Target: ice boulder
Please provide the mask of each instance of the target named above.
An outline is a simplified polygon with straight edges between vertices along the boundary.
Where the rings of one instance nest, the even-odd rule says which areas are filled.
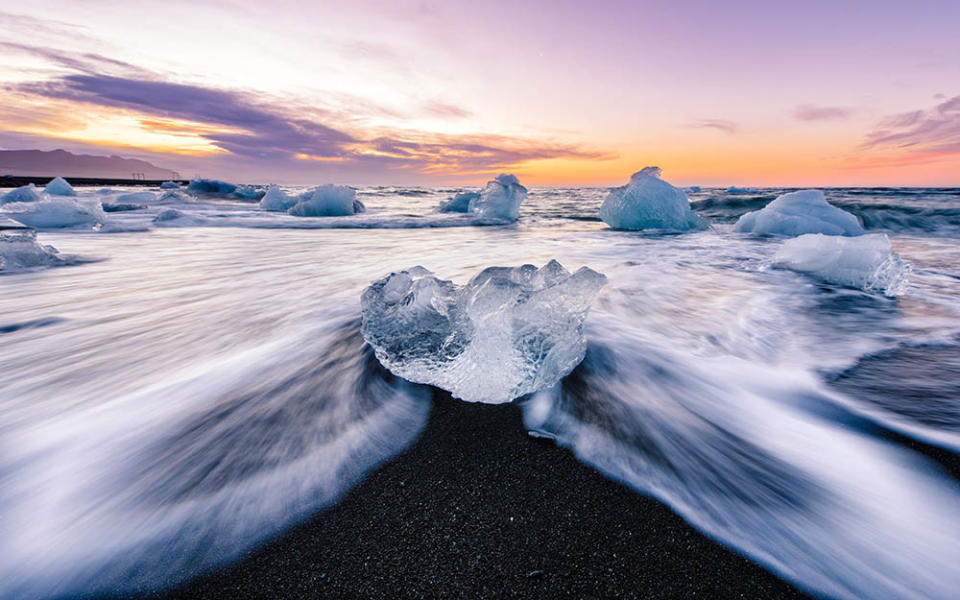
[[[500,174],[495,179],[488,182],[478,195],[468,200],[468,211],[486,218],[510,221],[517,221],[520,204],[526,199],[527,189],[520,184],[516,176],[509,174]]]
[[[892,251],[890,242],[886,234],[872,234],[855,237],[846,237],[818,234],[808,234],[786,241],[774,256],[772,266],[804,273],[833,284],[870,291],[877,291],[890,296],[902,295],[907,288],[911,267]]]
[[[2,213],[30,227],[38,229],[66,228],[71,227],[93,227],[104,223],[105,215],[99,202],[79,202],[73,199],[60,198],[35,202],[6,204],[2,206]]]
[[[67,262],[54,247],[39,244],[36,240],[36,232],[31,230],[0,232],[0,273],[46,266],[56,266]]]
[[[57,177],[50,181],[45,187],[45,192],[50,195],[63,196],[75,196],[76,193],[71,185],[62,177]]]
[[[453,197],[446,201],[442,202],[438,208],[438,212],[455,212],[464,213],[468,212],[471,201],[479,200],[480,196],[480,192],[460,192]]]
[[[210,194],[226,195],[235,192],[238,187],[234,184],[217,180],[200,178],[200,179],[191,179],[188,185],[188,189],[195,192]]]
[[[343,216],[350,215],[364,211],[365,207],[355,196],[355,192],[352,188],[327,184],[316,188],[301,196],[293,207],[289,209],[288,213],[295,216],[308,217]]]
[[[42,200],[43,196],[32,182],[28,185],[13,189],[0,197],[0,204],[19,202],[34,202]]]
[[[600,210],[600,218],[612,228],[631,230],[650,229],[680,231],[706,228],[706,222],[692,211],[688,198],[684,192],[660,178],[661,172],[660,167],[647,167],[632,175],[628,185],[612,189],[602,204]]]
[[[804,190],[783,194],[774,200],[761,210],[749,212],[741,216],[733,228],[736,232],[794,236],[816,233],[835,235],[857,236],[865,233],[857,217],[828,203],[820,190]]]
[[[293,207],[299,201],[289,196],[285,193],[276,185],[271,185],[263,197],[260,201],[260,208],[267,211],[286,211]]]
[[[166,181],[161,183],[160,188],[163,189],[180,189],[180,183],[175,181]]]
[[[464,286],[440,279],[422,267],[394,273],[370,285],[362,295],[362,333],[380,361],[392,373],[411,381],[437,386],[468,402],[505,403],[525,394],[555,385],[583,360],[586,347],[582,326],[592,301],[606,282],[605,276],[584,266],[572,275],[554,260],[539,269],[529,264],[518,267],[491,267],[483,270]]]

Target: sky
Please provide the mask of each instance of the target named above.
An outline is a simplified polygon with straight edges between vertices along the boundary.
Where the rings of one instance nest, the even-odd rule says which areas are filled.
[[[530,185],[620,185],[644,165],[660,165],[666,179],[679,185],[888,186],[960,186],[960,1],[641,1],[345,1],[231,0],[195,1],[0,0],[0,149],[53,149],[141,158],[184,174],[246,182],[429,185],[481,183],[500,172],[513,172]]]

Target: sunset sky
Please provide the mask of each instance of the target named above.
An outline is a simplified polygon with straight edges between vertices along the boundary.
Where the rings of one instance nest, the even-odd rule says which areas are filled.
[[[249,182],[395,184],[474,183],[509,170],[531,185],[620,184],[643,165],[661,165],[666,179],[682,185],[960,185],[960,5],[959,1],[653,2],[502,2],[230,1],[0,1],[0,149],[32,148],[139,157],[189,176],[200,175]]]

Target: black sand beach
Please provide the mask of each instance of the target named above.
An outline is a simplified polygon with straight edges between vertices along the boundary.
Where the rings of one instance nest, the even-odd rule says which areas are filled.
[[[520,410],[514,405],[474,405],[438,396],[428,426],[418,441],[404,454],[373,473],[334,506],[219,571],[198,578],[154,598],[430,598],[802,598],[804,594],[751,561],[701,535],[662,504],[605,478],[550,441],[531,439],[522,428]]]

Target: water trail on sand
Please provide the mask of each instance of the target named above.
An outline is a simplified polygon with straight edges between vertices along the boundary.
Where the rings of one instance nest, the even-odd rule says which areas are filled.
[[[336,500],[370,469],[404,449],[425,426],[430,406],[427,390],[393,377],[378,364],[359,334],[359,319],[344,315],[313,331],[267,343],[215,362],[188,369],[167,381],[92,407],[64,412],[43,422],[7,416],[0,426],[0,598],[19,598],[140,591],[159,588],[226,561],[290,523]]]
[[[951,598],[960,587],[960,523],[960,488],[917,454],[875,438],[858,428],[864,422],[841,410],[817,379],[804,370],[778,368],[730,356],[714,357],[695,356],[607,314],[593,313],[586,329],[590,342],[585,360],[561,385],[533,396],[524,404],[526,426],[551,436],[607,475],[666,502],[691,523],[805,588],[837,598]]]

